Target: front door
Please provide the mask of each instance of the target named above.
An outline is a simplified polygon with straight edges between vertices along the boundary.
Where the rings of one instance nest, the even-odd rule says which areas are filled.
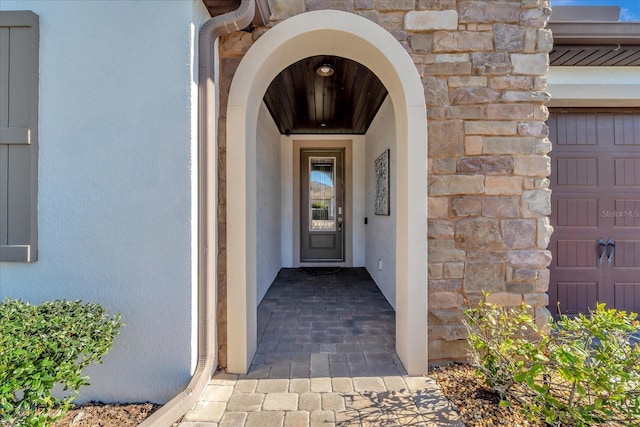
[[[344,216],[345,212],[344,177],[344,150],[336,150],[306,149],[301,151],[301,171],[300,175],[301,193],[301,262],[344,261]]]
[[[553,143],[551,184],[552,188],[552,222],[554,232],[550,245],[552,255],[549,310],[556,315],[556,302],[560,305],[560,312],[569,315],[587,312],[595,307],[596,302],[605,302],[609,308],[640,312],[640,113],[579,111],[553,112],[549,118],[550,138]]]

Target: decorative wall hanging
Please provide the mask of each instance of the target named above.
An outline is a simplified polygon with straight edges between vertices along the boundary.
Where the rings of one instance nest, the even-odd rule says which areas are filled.
[[[390,150],[386,149],[375,161],[375,177],[376,181],[375,192],[375,215],[390,215]]]

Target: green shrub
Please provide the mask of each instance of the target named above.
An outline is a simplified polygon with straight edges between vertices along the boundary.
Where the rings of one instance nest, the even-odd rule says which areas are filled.
[[[563,315],[553,328],[553,339],[549,342],[550,368],[558,381],[550,382],[549,388],[562,398],[552,398],[549,393],[542,393],[536,396],[544,417],[548,422],[560,425],[572,424],[577,426],[600,424],[610,420],[617,421],[623,425],[640,425],[640,344],[631,341],[631,335],[638,331],[637,314],[611,309],[606,309],[604,304],[598,304],[596,308],[586,316],[581,314],[573,319]]]
[[[475,307],[465,311],[465,323],[469,331],[470,359],[487,385],[500,396],[503,405],[509,405],[516,400],[530,417],[555,426],[588,426],[608,423],[616,425],[640,425],[640,344],[631,341],[631,335],[638,331],[637,314],[605,308],[605,304],[599,304],[591,313],[573,318],[562,316],[558,322],[551,324],[550,333],[541,333],[537,329],[529,307],[525,305],[512,308],[506,308],[487,303],[486,298]]]
[[[112,346],[114,338],[122,325],[120,315],[110,317],[99,304],[83,304],[79,301],[55,301],[34,305],[17,300],[8,299],[0,304],[0,424],[12,426],[46,426],[63,416],[77,395],[80,387],[87,384],[88,376],[82,376],[83,369],[93,363],[100,363],[102,358]],[[65,391],[63,397],[51,396],[54,385]]]
[[[539,332],[528,307],[524,305],[513,307],[503,307],[487,302],[486,298],[474,308],[466,309],[463,321],[469,332],[468,339],[471,349],[469,353],[471,363],[475,366],[478,373],[485,381],[486,385],[498,394],[502,401],[508,402],[508,397],[513,396],[512,389],[526,373],[539,371],[548,360],[545,356],[544,348],[548,345],[549,337]]]

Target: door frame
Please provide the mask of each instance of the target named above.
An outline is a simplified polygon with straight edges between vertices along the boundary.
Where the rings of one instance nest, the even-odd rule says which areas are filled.
[[[298,190],[300,198],[300,203],[298,210],[301,223],[300,229],[300,240],[301,246],[300,255],[302,263],[310,262],[327,263],[345,262],[345,241],[346,227],[341,227],[346,216],[345,171],[345,153],[343,149],[314,148],[300,150],[300,184]],[[334,198],[333,207],[334,220],[333,230],[311,230],[313,213],[309,219],[309,204],[311,200],[310,192],[311,180],[310,176],[312,159],[329,160],[333,159],[332,168],[332,183]],[[310,255],[312,235],[328,234],[333,233],[334,240],[333,251],[334,258],[325,258],[321,257],[305,259],[305,249]],[[305,247],[304,240],[308,240],[309,247]],[[305,223],[308,228],[305,230]]]
[[[230,87],[227,106],[227,206],[229,214],[227,220],[227,370],[232,373],[247,373],[257,348],[257,269],[256,142],[258,115],[264,94],[269,84],[282,69],[296,61],[315,54],[336,55],[354,60],[366,66],[378,76],[387,89],[393,105],[396,128],[397,159],[396,166],[396,214],[396,351],[409,375],[420,375],[428,373],[427,302],[427,137],[426,106],[422,81],[413,61],[402,45],[385,29],[365,18],[351,13],[334,10],[321,10],[299,14],[280,23],[261,36],[246,53],[238,66]]]
[[[293,139],[293,182],[292,203],[293,267],[305,267],[326,266],[329,262],[331,266],[353,267],[353,194],[355,190],[353,186],[353,163],[352,140],[348,139],[333,140],[317,137],[311,140]],[[344,248],[344,261],[327,261],[307,262],[301,261],[301,175],[301,162],[300,158],[302,150],[315,149],[344,149],[344,187],[345,197],[344,201],[345,219]]]

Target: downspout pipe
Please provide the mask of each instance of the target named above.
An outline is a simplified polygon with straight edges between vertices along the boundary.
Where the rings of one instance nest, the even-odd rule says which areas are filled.
[[[209,381],[217,365],[216,339],[215,335],[216,321],[216,289],[217,237],[216,229],[217,221],[217,144],[216,131],[214,46],[216,39],[223,35],[246,28],[251,23],[255,13],[255,0],[242,0],[239,8],[234,11],[211,18],[203,24],[199,32],[198,61],[199,65],[198,86],[198,290],[198,352],[196,369],[187,387],[140,424],[139,427],[167,427],[174,423],[195,405]]]

